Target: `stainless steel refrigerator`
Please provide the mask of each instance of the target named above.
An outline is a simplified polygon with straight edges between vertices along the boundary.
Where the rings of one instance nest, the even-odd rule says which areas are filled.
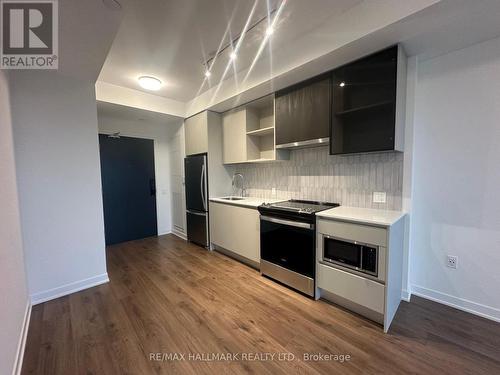
[[[184,161],[185,171],[186,208],[187,222],[187,234],[188,240],[204,247],[208,248],[210,243],[209,237],[208,216],[208,199],[207,154],[200,154],[186,157]]]

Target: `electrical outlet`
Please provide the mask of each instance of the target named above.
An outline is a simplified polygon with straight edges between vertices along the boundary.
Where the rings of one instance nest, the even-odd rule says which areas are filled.
[[[386,203],[386,192],[373,192],[373,202],[376,203]]]
[[[449,255],[447,257],[447,266],[451,268],[456,269],[457,267],[458,260],[457,256],[453,256]]]

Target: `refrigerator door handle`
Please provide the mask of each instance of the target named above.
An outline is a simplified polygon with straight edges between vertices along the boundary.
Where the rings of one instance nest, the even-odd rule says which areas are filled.
[[[206,174],[206,165],[204,164],[203,163],[201,177],[200,182],[200,186],[202,199],[203,205],[205,211],[207,210],[206,195],[205,186],[206,186],[205,182]]]

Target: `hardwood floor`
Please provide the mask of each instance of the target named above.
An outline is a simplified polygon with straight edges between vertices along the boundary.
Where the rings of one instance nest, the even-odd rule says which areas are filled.
[[[22,374],[236,374],[245,373],[268,374],[369,374],[373,373],[464,374],[500,374],[500,324],[422,299],[413,297],[412,303],[402,303],[389,333],[384,335],[380,326],[331,304],[307,298],[263,277],[256,271],[216,252],[209,252],[170,235],[112,246],[107,249],[109,283],[38,305],[33,307]],[[303,361],[304,353],[349,355],[351,359],[343,361],[327,360]],[[236,358],[213,358],[217,354],[240,353]],[[278,353],[296,356],[293,360]],[[160,352],[155,361],[149,358]],[[189,353],[205,357],[189,357]]]

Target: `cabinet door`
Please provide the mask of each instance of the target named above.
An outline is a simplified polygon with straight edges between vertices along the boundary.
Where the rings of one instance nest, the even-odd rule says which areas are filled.
[[[335,69],[332,74],[333,97],[332,116],[332,127],[330,145],[330,154],[337,154],[358,153],[395,150],[396,95],[397,83],[397,65],[398,47],[395,46]]]
[[[246,208],[242,207],[232,206],[232,225],[233,249],[228,249],[242,256],[255,262],[260,262],[260,217],[257,209]]]
[[[289,143],[306,141],[329,137],[331,106],[331,82],[330,77],[320,76],[315,79],[281,91],[276,94],[275,105],[276,144],[280,145]]]
[[[231,231],[229,227],[232,223],[231,212],[231,206],[226,204],[210,202],[209,205],[209,216],[210,234],[210,238],[211,242],[219,246],[229,250],[232,246],[232,240]]]
[[[223,116],[223,163],[234,163],[243,162],[247,159],[246,136],[246,109],[241,109],[243,110],[229,112]]]
[[[203,112],[199,114],[189,118],[185,120],[184,124],[185,128],[185,149],[186,155],[190,155],[208,152],[208,134],[207,113]]]
[[[260,262],[260,218],[258,210],[255,209],[220,203],[210,202],[210,234],[212,243],[243,257],[258,263]]]

